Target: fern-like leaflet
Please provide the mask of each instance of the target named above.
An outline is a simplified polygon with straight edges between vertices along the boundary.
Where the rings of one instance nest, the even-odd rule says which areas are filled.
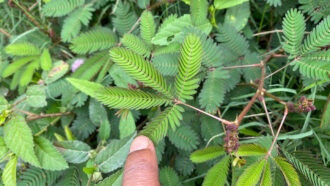
[[[195,90],[198,86],[199,79],[198,78],[194,78],[199,71],[200,70],[202,55],[202,46],[200,40],[196,35],[190,34],[185,38],[185,39],[182,45],[179,63],[178,73],[176,77],[175,85],[176,89],[176,97],[182,101],[189,100],[193,98],[192,95],[196,94],[196,90]]]
[[[101,27],[95,29],[81,34],[77,37],[72,40],[71,43],[70,49],[74,52],[80,54],[92,53],[96,51],[105,49],[109,48],[113,46],[117,43],[117,39],[114,33],[109,29]]]
[[[300,53],[301,42],[304,36],[305,26],[304,18],[301,12],[296,9],[291,9],[286,15],[283,22],[283,27],[284,41],[286,42],[282,43],[282,44],[285,50],[290,53],[292,57],[297,57]]]
[[[151,63],[147,61],[141,56],[128,49],[120,48],[117,47],[110,50],[110,55],[112,60],[116,63],[131,76],[137,80],[143,83],[147,86],[149,86],[163,94],[168,97],[171,98],[173,97],[166,84],[166,82],[162,76],[159,72]]]

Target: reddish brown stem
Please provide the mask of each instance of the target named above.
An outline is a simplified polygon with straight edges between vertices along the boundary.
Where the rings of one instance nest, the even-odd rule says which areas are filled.
[[[0,29],[0,33],[1,33],[8,37],[9,39],[11,36],[9,33],[2,29]]]
[[[228,125],[233,124],[235,123],[233,122],[231,122],[229,121],[215,116],[202,110],[192,106],[188,104],[184,103],[179,100],[174,99],[176,100],[173,101],[177,104],[181,104],[186,106],[197,111],[201,113],[209,116],[223,123]]]
[[[287,115],[288,115],[288,109],[286,106],[285,109],[284,114],[279,127],[275,136],[273,140],[272,144],[265,157],[266,160],[269,156],[271,156],[272,149],[273,149],[279,135],[281,129],[285,120]]]
[[[32,116],[26,119],[26,121],[28,121],[44,118],[50,117],[63,116],[70,115],[73,113],[71,112],[66,112],[64,113],[60,113],[46,114],[42,114],[34,116]]]

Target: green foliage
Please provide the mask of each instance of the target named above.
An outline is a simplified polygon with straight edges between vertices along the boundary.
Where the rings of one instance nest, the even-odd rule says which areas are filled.
[[[157,143],[163,138],[166,136],[168,129],[168,124],[170,124],[173,130],[175,127],[180,125],[180,121],[182,118],[181,112],[184,112],[183,108],[177,105],[174,106],[166,108],[163,112],[162,112],[151,120],[141,132],[142,135],[145,135],[150,138],[153,142]]]
[[[227,155],[219,162],[215,165],[208,171],[204,181],[203,182],[203,186],[208,186],[217,185],[221,186],[225,185],[230,163],[230,156]]]
[[[241,34],[239,34],[233,26],[226,23],[224,24],[219,26],[218,30],[218,34],[216,34],[216,37],[217,41],[222,42],[223,42],[225,47],[227,47],[231,50],[236,54],[240,56],[246,54],[248,50],[249,44]]]
[[[88,160],[88,156],[89,152],[91,149],[88,145],[80,141],[61,141],[56,144],[56,148],[60,151],[66,161],[77,164],[82,163]]]
[[[168,167],[164,167],[160,169],[159,174],[159,180],[161,185],[172,186],[177,186],[181,185],[179,178],[177,174],[172,168]]]
[[[176,90],[176,95],[177,99],[182,100],[180,101],[190,100],[194,97],[191,97],[196,93],[195,89],[199,86],[197,84],[199,80],[198,78],[194,78],[199,71],[201,65],[202,53],[202,48],[200,40],[196,35],[190,35],[186,36],[186,37],[182,45],[182,47],[180,53],[180,57],[178,71],[178,76],[177,74],[175,84]]]
[[[213,159],[222,155],[225,153],[223,148],[220,146],[209,146],[211,147],[206,147],[206,148],[195,151],[190,155],[190,159],[195,163],[199,163],[207,161]]]
[[[296,152],[298,153],[291,154],[285,151],[283,151],[285,155],[288,159],[300,173],[304,175],[311,184],[316,186],[321,185],[326,185],[330,182],[328,174],[329,170],[330,169],[324,166],[319,162],[317,160],[316,162],[314,157],[309,153],[305,152]]]
[[[330,40],[330,16],[326,16],[323,21],[318,24],[307,37],[304,41],[303,43],[302,50],[302,54],[304,54],[312,52],[319,50],[322,46],[327,46],[325,45],[329,44]]]
[[[151,41],[154,36],[156,31],[156,27],[152,13],[149,11],[144,11],[141,16],[140,30],[141,34],[140,32],[142,38],[147,45],[151,45]]]
[[[120,140],[113,140],[105,149],[101,150],[98,154],[95,159],[95,162],[100,170],[101,171],[105,173],[107,173],[117,169],[118,168],[122,167],[126,158],[128,154],[131,143],[133,140],[135,136],[135,134],[132,135],[127,137]]]
[[[283,174],[288,185],[301,185],[299,178],[299,177],[296,171],[291,164],[289,164],[286,160],[286,159],[279,157],[275,157],[277,158],[274,158],[276,164],[280,169]]]
[[[264,168],[264,166],[267,161],[265,159],[261,159],[263,160],[258,161],[246,168],[242,174],[239,178],[236,184],[238,186],[244,185],[248,186],[253,186],[257,184],[261,176],[262,172]]]
[[[119,34],[119,35],[123,35],[128,32],[135,23],[137,19],[138,19],[136,14],[130,7],[129,3],[126,1],[119,1],[115,13],[114,12],[115,17],[112,18],[112,21],[114,26]]]
[[[97,184],[96,186],[110,186],[108,185],[116,186],[120,186],[122,181],[123,173],[123,169],[121,169],[117,171]]]
[[[8,54],[16,56],[31,56],[38,55],[42,52],[38,49],[38,47],[31,43],[13,43],[15,44],[11,44],[7,46],[6,46],[5,50]]]
[[[183,125],[179,127],[174,131],[170,129],[168,133],[168,137],[169,139],[176,147],[185,151],[191,151],[197,148],[198,143],[199,145],[199,140],[197,134],[189,127],[185,125]]]
[[[302,5],[299,7],[304,13],[308,13],[311,17],[311,21],[312,20],[316,23],[320,21],[323,18],[330,14],[329,9],[330,6],[328,2],[327,1],[319,0],[299,0],[299,3]]]
[[[137,80],[143,83],[147,86],[149,86],[153,88],[166,96],[171,97],[169,98],[173,97],[167,87],[166,82],[163,78],[161,74],[159,73],[151,63],[143,59],[143,57],[129,50],[122,48],[114,48],[110,50],[110,55],[112,60],[116,63],[131,76],[135,78]]]
[[[40,161],[40,163],[41,167],[47,170],[60,170],[67,169],[68,167],[68,165],[64,159],[61,155],[51,143],[50,141],[43,137],[35,137],[34,139],[36,156],[37,156]]]
[[[135,135],[144,135],[154,141],[159,171],[159,177],[161,185],[272,185],[276,186],[309,184],[314,185],[328,185],[329,180],[327,163],[330,157],[328,131],[330,59],[329,41],[329,0],[270,0],[258,1],[236,0],[205,0],[161,1],[139,0],[135,1],[83,0],[45,0],[36,2],[16,0],[0,4],[0,158],[2,164],[2,185],[30,185],[122,185],[125,161]],[[277,139],[268,127],[280,132]],[[287,106],[289,113],[284,117],[283,113]],[[228,123],[239,124],[237,129]]]
[[[323,51],[311,53],[312,54],[307,54],[303,56],[293,64],[294,66],[294,70],[300,69],[299,70],[299,72],[308,78],[325,80],[329,80],[330,68],[330,50],[326,50],[328,51]]]
[[[254,144],[244,144],[240,145],[240,146],[237,152],[238,157],[239,156],[251,156],[266,155],[267,151],[268,150],[264,147]]]
[[[11,158],[6,165],[3,171],[2,176],[2,180],[5,185],[16,186],[16,172],[17,160],[17,156],[13,156],[15,157],[11,157]]]
[[[87,26],[92,16],[92,11],[93,13],[94,9],[92,6],[93,5],[85,5],[85,6],[78,8],[68,15],[64,21],[63,27],[61,31],[61,36],[62,40],[67,42],[72,40],[72,39],[78,35],[81,29],[82,24],[86,26]]]
[[[220,68],[217,68],[207,73],[207,76],[202,89],[199,95],[199,102],[202,108],[205,108],[206,111],[210,113],[215,113],[222,102],[223,102],[226,91],[226,88],[223,86],[219,86],[219,84],[223,81],[224,81],[229,78],[228,77],[227,71],[225,71]]]
[[[82,33],[77,37],[76,37],[70,42],[72,43],[70,47],[70,49],[74,52],[78,54],[86,54],[105,49],[107,49],[115,45],[117,41],[117,39],[113,32],[109,29],[103,27],[99,27],[90,31]]]
[[[132,34],[124,34],[124,35],[121,40],[124,46],[138,54],[143,56],[148,57],[150,56],[150,50],[142,40],[138,37]]]
[[[284,49],[294,57],[297,57],[300,53],[301,42],[304,36],[305,26],[304,17],[302,13],[296,9],[291,9],[286,15],[283,22],[283,30],[284,38],[283,38],[285,42],[282,44]]]
[[[204,23],[206,19],[207,14],[208,4],[206,0],[191,0],[190,4],[191,18],[193,25],[198,26]]]
[[[51,185],[55,183],[57,179],[61,176],[62,173],[59,171],[49,171],[40,169],[35,167],[32,167],[27,169],[19,176],[17,185],[21,186],[32,185],[38,186]]]
[[[27,103],[32,107],[43,107],[47,105],[46,96],[46,94],[45,87],[41,85],[33,85],[28,88],[26,93],[27,99]]]
[[[56,1],[50,1],[43,6],[42,11],[42,12],[45,16],[58,17],[66,15],[71,12],[76,8],[84,4],[84,0],[60,0]]]
[[[8,148],[13,152],[20,158],[25,161],[35,166],[40,166],[40,164],[35,152],[34,151],[34,145],[32,133],[23,116],[15,116],[15,117],[11,119],[5,124],[4,129],[4,140]],[[24,148],[21,147],[26,147]]]

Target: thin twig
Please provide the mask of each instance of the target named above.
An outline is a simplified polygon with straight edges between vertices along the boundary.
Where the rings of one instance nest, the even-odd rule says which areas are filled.
[[[9,38],[13,37],[10,35],[12,34],[10,34],[4,30],[2,29],[0,29],[0,33],[1,33],[8,37]]]
[[[279,72],[288,66],[292,63],[300,59],[301,58],[297,58],[292,61],[288,63],[279,69],[266,76],[265,79],[267,79],[275,74]]]
[[[25,120],[28,121],[44,118],[51,117],[61,116],[70,115],[73,113],[71,112],[67,112],[63,113],[59,113],[47,114],[42,114],[30,117]]]
[[[281,33],[284,31],[282,30],[276,30],[278,29],[274,30],[261,32],[254,34],[253,33],[253,37],[258,36],[270,34],[275,33]],[[310,32],[305,32],[305,34],[310,34]]]
[[[35,7],[37,6],[39,2],[38,1],[36,2],[31,6],[27,9],[30,11]]]
[[[268,159],[269,156],[271,156],[272,149],[273,149],[276,142],[281,129],[285,120],[287,115],[288,115],[288,109],[286,106],[285,109],[284,114],[279,127],[275,136],[273,140],[272,144],[265,157],[265,159]]]
[[[264,89],[262,89],[262,93],[266,96],[271,98],[280,103],[284,105],[288,104],[287,103],[278,97],[270,93],[269,93]],[[253,83],[241,83],[237,85],[246,86],[252,86],[254,88],[258,89],[258,85],[257,85]]]
[[[271,130],[272,136],[274,136],[274,132],[272,126],[270,117],[268,111],[264,97],[262,97],[262,101],[261,99],[263,106],[263,107],[265,111],[269,126],[270,130]]]
[[[25,97],[15,103],[10,106],[13,107],[13,108],[27,99],[27,97]]]
[[[244,118],[250,118],[254,117],[263,116],[267,114],[265,113],[259,113],[257,114],[253,114],[244,116]],[[267,113],[270,114],[274,114],[271,112]]]
[[[236,121],[236,124],[239,125],[241,121],[242,121],[244,117],[250,109],[252,106],[254,102],[261,93],[263,90],[265,74],[266,74],[265,64],[272,58],[272,53],[265,58],[265,59],[260,62],[261,74],[260,82],[257,90],[255,94],[247,105],[246,105],[242,111],[239,115]]]
[[[217,111],[219,117],[221,118],[221,115],[220,108],[218,108]],[[223,131],[226,131],[224,124],[221,122],[223,129]]]
[[[244,65],[236,66],[223,67],[222,69],[233,69],[240,68],[255,67],[260,67],[260,64],[252,64],[248,65]]]
[[[15,108],[12,110],[17,111],[23,113],[31,117],[35,117],[39,115],[29,112],[19,109]]]
[[[209,116],[219,121],[225,123],[223,124],[231,125],[229,124],[234,124],[234,122],[231,122],[229,121],[215,116],[202,110],[192,106],[188,104],[184,103],[179,100],[174,99],[176,100],[174,100],[175,103],[184,105],[197,111],[204,114]]]

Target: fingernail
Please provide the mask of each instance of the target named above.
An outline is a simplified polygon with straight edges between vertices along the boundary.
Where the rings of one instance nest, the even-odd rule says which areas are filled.
[[[131,145],[130,150],[129,152],[131,153],[132,152],[144,149],[147,149],[149,145],[149,141],[150,141],[147,137],[143,136],[138,136],[138,137],[134,139]]]

